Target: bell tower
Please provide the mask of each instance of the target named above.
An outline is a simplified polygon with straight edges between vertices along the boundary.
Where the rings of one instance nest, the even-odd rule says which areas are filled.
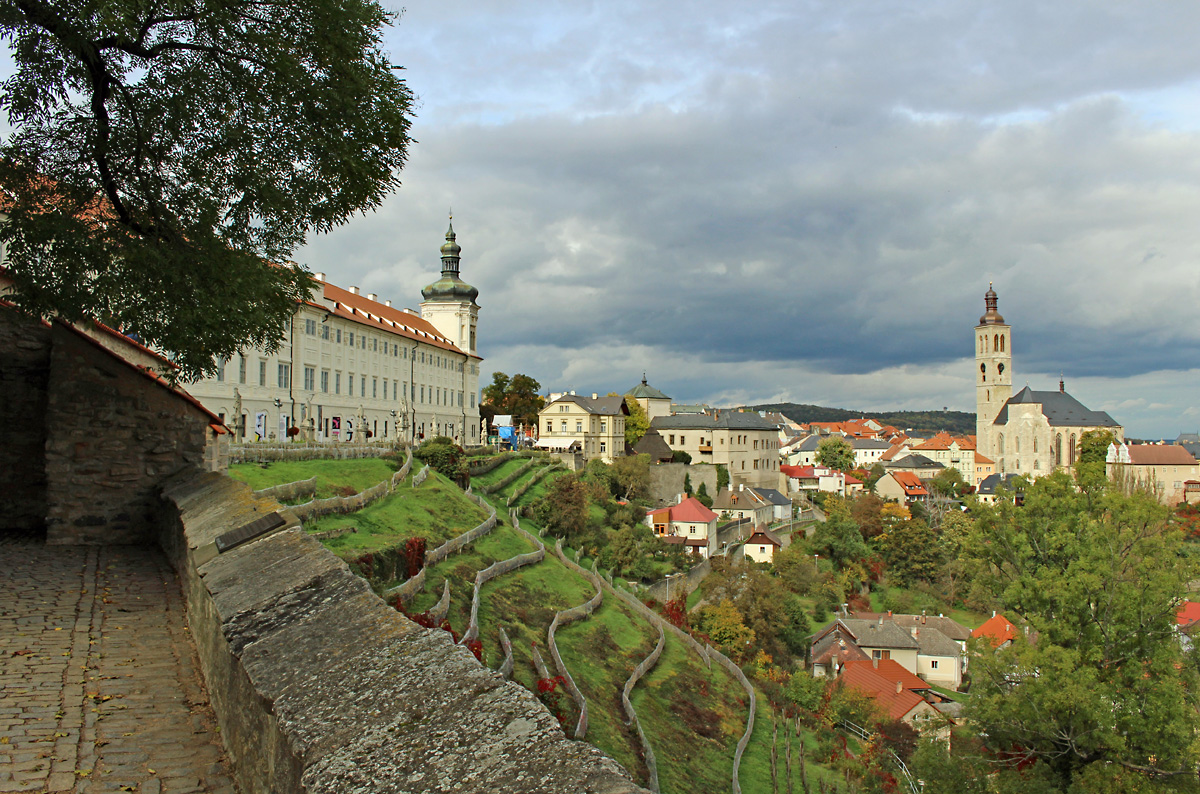
[[[985,297],[985,312],[975,330],[975,375],[977,390],[977,450],[996,461],[998,453],[994,436],[993,423],[1001,409],[1012,396],[1011,341],[1011,328],[997,310],[998,297],[990,282]]]
[[[476,331],[479,307],[476,302],[479,290],[461,280],[459,273],[461,248],[457,243],[451,220],[441,251],[442,270],[440,279],[422,290],[421,316],[432,324],[462,351],[471,355],[477,355]]]

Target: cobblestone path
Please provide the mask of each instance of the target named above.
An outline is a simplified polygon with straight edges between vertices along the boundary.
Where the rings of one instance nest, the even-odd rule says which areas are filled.
[[[0,539],[0,791],[183,793],[188,792],[234,793],[220,738],[200,680],[195,652],[186,628],[184,607],[175,573],[159,550],[139,547],[49,547],[30,539]]]

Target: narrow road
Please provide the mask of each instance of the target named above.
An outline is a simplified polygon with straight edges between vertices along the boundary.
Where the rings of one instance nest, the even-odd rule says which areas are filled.
[[[196,654],[188,632],[183,602],[174,572],[157,547],[50,547],[34,539],[0,535],[0,791],[105,792],[235,794],[235,789],[199,673]]]

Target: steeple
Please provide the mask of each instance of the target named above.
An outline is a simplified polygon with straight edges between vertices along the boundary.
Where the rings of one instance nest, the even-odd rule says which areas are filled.
[[[1004,319],[998,312],[997,308],[998,302],[998,295],[994,290],[991,282],[989,282],[989,288],[985,295],[985,304],[986,310],[984,315],[980,319],[980,325],[1004,325]]]
[[[445,236],[445,242],[440,249],[442,265],[440,279],[422,290],[423,301],[446,301],[474,303],[478,295],[478,289],[462,281],[459,275],[461,247],[457,244],[451,216],[449,226]]]

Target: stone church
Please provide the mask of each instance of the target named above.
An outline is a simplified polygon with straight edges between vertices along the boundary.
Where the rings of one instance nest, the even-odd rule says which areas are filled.
[[[1101,429],[1108,430],[1123,440],[1123,429],[1106,412],[1090,410],[1066,392],[1060,379],[1058,391],[1033,391],[1027,386],[1016,394],[1012,394],[1012,347],[1011,328],[997,310],[998,296],[990,284],[984,299],[986,310],[975,330],[977,380],[977,451],[995,461],[997,472],[1037,477],[1071,465],[1076,461],[1078,440],[1085,431]]]

